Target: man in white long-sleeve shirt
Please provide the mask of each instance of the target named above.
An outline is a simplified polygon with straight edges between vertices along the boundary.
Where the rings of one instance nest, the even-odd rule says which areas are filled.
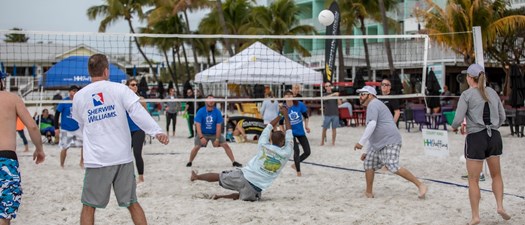
[[[131,139],[126,112],[136,124],[149,135],[154,136],[163,144],[167,144],[169,140],[167,135],[163,133],[161,128],[151,117],[139,102],[139,97],[125,85],[108,81],[109,77],[109,63],[107,57],[101,54],[95,54],[88,59],[88,70],[91,77],[91,84],[77,92],[73,101],[72,113],[73,117],[79,124],[83,139],[85,175],[81,201],[83,205],[80,224],[94,224],[95,208],[104,208],[108,204],[112,185],[116,196],[118,204],[129,209],[134,224],[148,224],[143,210],[137,201],[132,152],[131,151]]]
[[[408,170],[399,166],[399,157],[402,141],[401,135],[394,122],[392,115],[384,103],[376,98],[377,92],[372,86],[366,86],[356,91],[360,94],[360,101],[363,106],[367,107],[366,116],[366,121],[367,125],[364,133],[359,142],[355,145],[354,150],[361,149],[369,141],[367,152],[362,154],[361,159],[364,163],[364,167],[366,180],[366,187],[365,196],[369,198],[373,198],[373,183],[375,170],[379,169],[384,166],[390,171],[398,175],[415,184],[419,188],[418,198],[424,198],[427,191],[427,186],[420,181]]]

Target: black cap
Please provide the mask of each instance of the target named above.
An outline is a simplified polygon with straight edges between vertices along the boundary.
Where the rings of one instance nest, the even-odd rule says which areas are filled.
[[[69,91],[78,91],[80,88],[78,86],[74,85],[72,85],[71,87],[70,85]]]

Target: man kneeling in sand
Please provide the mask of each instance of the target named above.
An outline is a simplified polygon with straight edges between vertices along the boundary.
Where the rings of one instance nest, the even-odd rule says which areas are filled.
[[[369,198],[374,198],[372,190],[375,170],[379,169],[384,165],[390,171],[398,175],[415,184],[419,190],[418,198],[424,198],[427,191],[427,186],[420,181],[408,170],[399,166],[399,155],[401,147],[402,139],[398,129],[393,119],[392,115],[384,103],[376,98],[377,92],[372,86],[366,86],[356,91],[360,94],[360,101],[362,105],[367,107],[366,120],[367,125],[364,133],[359,142],[355,145],[354,150],[358,149],[362,149],[363,145],[370,139],[370,142],[367,153],[362,154],[361,159],[364,163],[366,182],[366,187],[365,196]]]
[[[293,141],[293,137],[287,108],[281,105],[280,111],[285,120],[286,135],[281,131],[276,131],[272,132],[273,128],[280,120],[282,116],[277,116],[264,130],[261,135],[258,142],[258,154],[250,160],[246,166],[241,169],[237,169],[229,171],[223,171],[221,174],[215,173],[198,174],[193,170],[191,176],[191,181],[200,180],[211,182],[215,182],[219,181],[219,185],[227,189],[238,191],[237,193],[226,195],[214,195],[212,199],[226,198],[230,198],[234,200],[239,199],[247,201],[255,201],[260,199],[262,191],[267,189],[282,171],[292,153]]]

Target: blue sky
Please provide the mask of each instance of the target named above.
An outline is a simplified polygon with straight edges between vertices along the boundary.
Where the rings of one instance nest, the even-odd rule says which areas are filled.
[[[97,32],[99,23],[102,18],[98,18],[94,21],[88,20],[86,13],[87,9],[92,6],[103,4],[103,0],[5,0],[1,2],[0,19],[0,30],[7,30],[16,27],[26,30],[37,31],[53,31],[76,32]],[[114,24],[108,27],[106,32],[119,33],[125,33],[129,32],[128,24],[123,21]],[[195,29],[198,20],[205,12],[201,12],[194,15],[190,16],[190,23],[191,29]],[[134,27],[140,26],[139,22],[134,20]]]

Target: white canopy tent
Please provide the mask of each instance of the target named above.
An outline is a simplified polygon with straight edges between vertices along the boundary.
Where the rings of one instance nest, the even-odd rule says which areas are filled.
[[[318,84],[322,85],[323,81],[322,73],[306,67],[284,56],[259,42],[255,43],[229,59],[197,74],[195,78],[195,83],[215,83],[238,84],[273,84],[277,85],[288,84]],[[226,94],[225,106],[229,105]],[[225,114],[228,112],[225,108]]]
[[[251,46],[225,61],[197,74],[195,78],[195,83],[220,83],[243,84],[321,84],[323,80],[321,73],[306,67],[282,55],[259,42],[255,42]]]

